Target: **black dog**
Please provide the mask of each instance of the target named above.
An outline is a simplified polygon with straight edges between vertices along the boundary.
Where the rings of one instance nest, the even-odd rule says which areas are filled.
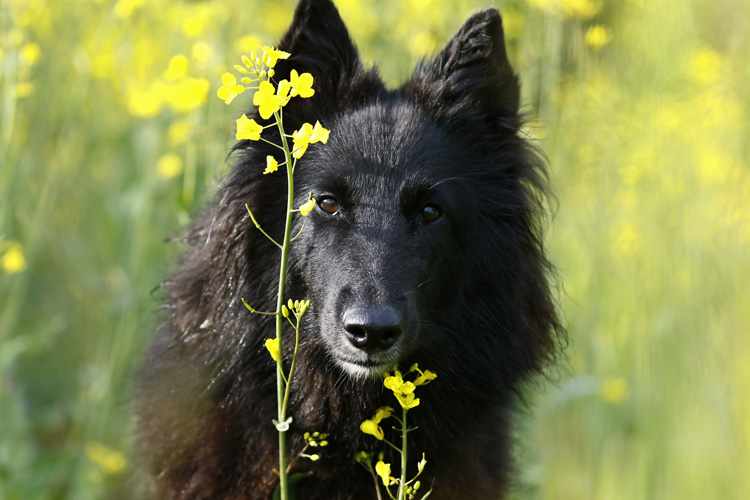
[[[287,131],[316,120],[332,131],[328,145],[312,146],[297,166],[295,207],[303,203],[311,190],[318,203],[291,252],[287,297],[312,300],[311,311],[303,318],[302,341],[290,407],[294,420],[288,439],[290,456],[303,447],[302,432],[317,430],[330,434],[320,461],[300,463],[297,470],[314,472],[298,486],[300,499],[375,499],[372,477],[353,459],[359,450],[384,451],[385,446],[358,428],[379,406],[394,405],[393,395],[382,386],[381,372],[395,365],[407,368],[414,362],[438,374],[438,379],[420,391],[421,405],[409,414],[418,430],[410,434],[411,468],[424,451],[428,463],[421,483],[433,486],[432,500],[502,498],[511,472],[509,428],[520,385],[534,375],[554,356],[561,331],[547,280],[551,267],[544,256],[538,225],[543,209],[546,175],[542,163],[520,134],[519,84],[506,56],[501,17],[490,8],[472,15],[434,59],[419,64],[410,80],[397,90],[386,90],[374,69],[364,68],[334,5],[328,0],[301,0],[290,28],[278,47],[293,55],[276,66],[276,81],[289,77],[290,69],[313,73],[316,93],[313,98],[293,101],[283,110]],[[272,318],[248,313],[240,298],[260,310],[274,310],[279,251],[255,229],[244,206],[247,202],[265,230],[273,235],[282,234],[286,176],[262,174],[266,156],[275,152],[264,143],[243,141],[236,146],[236,164],[214,203],[188,234],[193,246],[184,253],[179,270],[167,281],[170,314],[151,348],[138,401],[140,440],[148,461],[151,493],[158,499],[269,499],[276,482],[277,455],[275,366],[262,343],[274,336]]]

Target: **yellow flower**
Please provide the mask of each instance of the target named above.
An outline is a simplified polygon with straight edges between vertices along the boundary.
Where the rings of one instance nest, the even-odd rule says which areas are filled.
[[[148,118],[155,116],[161,111],[163,105],[164,83],[157,82],[147,87],[143,87],[139,86],[129,89],[128,94],[128,109],[131,114],[137,117]]]
[[[310,135],[310,143],[314,143],[321,142],[326,144],[330,133],[330,130],[323,128],[318,120],[316,123]]]
[[[413,382],[404,381],[402,376],[399,371],[395,371],[394,375],[386,377],[384,381],[384,386],[389,389],[393,391],[395,395],[402,394],[409,394],[414,392],[415,386]]]
[[[690,57],[688,64],[688,68],[689,76],[697,83],[704,85],[710,85],[716,83],[719,79],[723,63],[722,59],[719,53],[712,49],[707,47],[703,47],[693,52]]]
[[[292,54],[267,46],[262,46],[263,54],[262,60],[269,68],[273,68],[275,66],[278,59],[286,59]]]
[[[124,456],[118,451],[109,448],[97,442],[91,442],[86,444],[84,450],[87,457],[103,471],[106,475],[117,475],[123,472],[127,464]]]
[[[394,413],[394,409],[388,406],[386,406],[378,409],[373,419],[378,423],[382,420],[389,417]]]
[[[226,104],[230,104],[236,96],[245,91],[245,87],[237,84],[236,77],[229,72],[225,72],[222,76],[222,81],[223,85],[217,91],[217,95],[220,99],[224,100]]]
[[[3,271],[8,274],[17,274],[26,270],[27,266],[26,260],[24,256],[22,244],[15,242],[11,242],[3,254],[1,263]]]
[[[236,120],[237,126],[236,139],[239,140],[247,139],[256,141],[260,139],[260,135],[263,129],[264,128],[253,119],[249,119],[244,113],[240,118]]]
[[[303,98],[308,98],[314,95],[315,91],[312,89],[313,79],[312,75],[309,73],[298,74],[296,70],[291,70],[291,86],[293,87],[291,95],[294,97],[298,95]]]
[[[603,380],[601,384],[601,394],[603,399],[611,403],[620,403],[627,397],[628,391],[628,385],[625,379],[617,377],[610,377]]]
[[[381,479],[385,487],[387,487],[392,484],[396,484],[396,480],[390,476],[391,472],[391,468],[390,464],[386,464],[381,460],[376,463],[375,470],[378,475]]]
[[[419,405],[420,399],[415,397],[414,391],[416,387],[414,383],[403,380],[401,373],[396,370],[393,376],[387,376],[384,381],[384,386],[392,391],[403,409],[411,409]]]
[[[179,112],[186,113],[198,108],[205,103],[211,86],[209,81],[201,78],[188,78],[182,80],[175,85],[169,86],[165,94],[165,99],[172,110]]]
[[[319,121],[317,121],[314,127],[308,123],[304,123],[299,130],[295,131],[293,135],[293,140],[294,144],[293,151],[293,156],[298,159],[302,157],[308,148],[309,144],[318,142],[327,143],[330,131],[321,126]]]
[[[134,11],[142,7],[146,0],[119,0],[115,6],[115,13],[117,17],[122,19],[126,19],[131,17]]]
[[[277,112],[283,104],[286,95],[281,92],[285,90],[288,94],[289,87],[280,85],[279,88],[279,95],[276,94],[276,90],[271,82],[267,81],[264,81],[259,84],[259,87],[253,97],[253,104],[259,107],[259,113],[263,119],[267,119],[271,117],[273,113]]]
[[[603,0],[527,0],[528,3],[533,5],[538,8],[551,13],[575,18],[588,19],[596,15],[601,9],[603,5]]]
[[[311,198],[304,204],[299,207],[299,211],[303,216],[307,216],[310,212],[314,208],[316,199],[312,198]]]
[[[279,346],[279,338],[274,338],[265,340],[265,347],[269,352],[274,361],[278,361],[280,357]]]
[[[360,426],[360,429],[363,433],[373,435],[376,439],[381,440],[384,438],[384,433],[381,427],[377,423],[372,420],[364,420]]]
[[[181,28],[186,37],[191,38],[195,38],[201,35],[205,28],[205,20],[198,16],[189,17],[182,22]]]
[[[426,370],[424,371],[420,370],[417,363],[416,363],[410,367],[410,372],[415,371],[419,372],[419,376],[413,382],[415,386],[425,385],[426,384],[433,380],[437,377],[436,373]]]
[[[261,40],[258,36],[254,35],[246,35],[236,40],[233,45],[235,52],[241,53],[245,52],[249,52],[255,48],[261,45]]]
[[[26,66],[32,66],[36,64],[41,57],[42,53],[40,46],[34,42],[29,42],[21,47],[20,54],[20,58],[22,63]]]
[[[610,42],[612,38],[611,30],[607,26],[601,25],[593,25],[588,28],[585,37],[585,41],[588,46],[595,51],[598,51]]]
[[[183,162],[180,156],[173,153],[167,153],[158,160],[156,166],[157,175],[165,179],[170,179],[176,177],[182,173],[183,169]]]
[[[169,144],[172,146],[183,144],[187,141],[191,133],[191,124],[185,119],[180,119],[173,122],[169,127],[167,133]]]
[[[177,54],[170,59],[167,69],[161,74],[166,80],[171,81],[177,80],[187,75],[189,70],[189,60],[184,54]]]
[[[276,159],[272,156],[268,155],[267,158],[267,164],[266,168],[262,174],[266,174],[274,172],[278,170],[278,163]]]
[[[299,129],[293,133],[293,157],[297,159],[301,158],[307,150],[313,130],[314,130],[312,125],[308,123],[304,123]]]
[[[365,420],[360,426],[360,430],[364,433],[372,435],[381,441],[384,437],[383,429],[378,425],[382,420],[391,416],[394,412],[393,408],[385,406],[378,409],[372,419]]]
[[[406,409],[406,410],[414,408],[420,404],[420,399],[415,397],[415,393],[406,393],[398,394],[394,393],[402,408]]]
[[[205,65],[210,62],[210,61],[213,56],[213,49],[210,44],[204,41],[197,41],[192,45],[191,50],[191,54],[194,60],[201,65]]]
[[[283,101],[287,98],[292,88],[290,82],[285,79],[279,82],[277,92],[277,96],[282,104],[280,105],[284,105]]]

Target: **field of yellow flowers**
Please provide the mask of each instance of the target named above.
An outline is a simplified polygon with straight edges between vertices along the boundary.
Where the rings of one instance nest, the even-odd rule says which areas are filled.
[[[497,5],[503,13],[511,59],[521,76],[529,133],[548,154],[559,208],[547,234],[549,252],[562,277],[561,302],[570,339],[566,357],[542,390],[532,387],[533,415],[521,415],[518,445],[519,469],[514,500],[746,499],[750,494],[750,69],[750,2],[733,0],[503,0]],[[291,19],[295,0],[0,0],[0,500],[131,499],[128,473],[133,426],[129,400],[142,351],[159,320],[159,286],[181,246],[173,241],[226,170],[237,106],[229,108],[215,95],[224,71],[257,46],[276,42]],[[336,1],[366,60],[379,65],[386,80],[394,85],[406,78],[417,59],[442,44],[469,12],[490,5],[487,0],[340,0]]]

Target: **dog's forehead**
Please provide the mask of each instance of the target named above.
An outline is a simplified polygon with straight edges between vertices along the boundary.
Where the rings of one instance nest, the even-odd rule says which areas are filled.
[[[432,121],[428,119],[419,107],[403,100],[396,100],[389,102],[378,102],[341,115],[332,125],[329,153],[355,167],[387,171],[394,169],[398,170],[423,163],[429,163],[446,154],[447,145],[444,135]]]

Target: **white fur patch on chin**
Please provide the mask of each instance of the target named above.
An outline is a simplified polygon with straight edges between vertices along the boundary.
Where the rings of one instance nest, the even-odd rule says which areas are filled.
[[[338,359],[337,362],[352,378],[359,380],[381,378],[383,373],[393,368],[392,365],[383,365],[365,366]]]

